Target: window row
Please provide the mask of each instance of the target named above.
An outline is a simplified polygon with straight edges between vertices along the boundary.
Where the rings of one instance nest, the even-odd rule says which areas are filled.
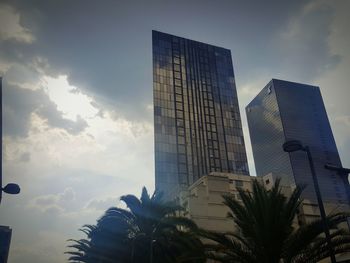
[[[157,136],[155,136],[155,142],[158,143],[175,144],[177,143],[176,138],[176,136],[175,135],[163,134],[157,134]]]
[[[176,163],[162,162],[158,162],[155,168],[156,168],[157,172],[161,173],[165,172],[175,174],[178,172],[178,168]]]
[[[168,126],[155,123],[154,127],[156,136],[158,136],[158,134],[177,135],[176,134],[176,128],[173,126],[168,125],[170,126]]]
[[[158,106],[162,108],[170,109],[174,109],[174,102],[169,100],[165,100],[157,99],[155,97],[154,101],[154,105]]]
[[[240,174],[246,174],[248,171],[248,164],[245,162],[233,161],[231,161],[227,164],[229,164],[229,168],[230,170]]]
[[[154,79],[153,77],[154,82],[161,83],[159,84],[173,85],[173,78],[160,76],[161,75],[154,75]]]
[[[174,88],[172,84],[168,85],[164,84],[161,84],[157,82],[154,82],[153,88],[154,86],[154,92],[166,92],[172,94],[173,94]]]
[[[154,75],[165,77],[168,77],[172,78],[174,75],[172,70],[168,70],[164,68],[157,68],[153,71]]]
[[[171,56],[172,56],[172,52],[171,48],[165,48],[159,47],[155,47],[153,51],[153,55]]]
[[[157,143],[156,145],[155,143],[155,151],[170,153],[177,153],[177,148],[176,144],[161,143]]]
[[[153,61],[156,65],[156,63],[162,64],[162,62],[166,62],[166,66],[167,65],[172,63],[172,56],[162,55],[158,54],[154,54],[153,57]]]

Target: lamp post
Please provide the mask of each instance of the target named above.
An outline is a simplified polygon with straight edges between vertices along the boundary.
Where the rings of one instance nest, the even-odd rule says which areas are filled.
[[[20,192],[20,188],[17,184],[11,183],[7,184],[3,189],[2,184],[2,79],[0,76],[0,138],[1,142],[0,149],[0,203],[1,205],[2,196],[2,192],[4,192],[8,194],[17,194]]]
[[[328,247],[329,248],[331,261],[332,263],[336,263],[336,260],[333,247],[331,243],[331,240],[329,228],[326,219],[326,215],[319,187],[318,181],[315,170],[314,164],[310,150],[308,146],[303,146],[301,142],[297,140],[292,140],[285,142],[283,145],[283,149],[284,151],[289,153],[297,151],[302,151],[306,152],[312,176],[315,191],[317,199],[324,230]]]

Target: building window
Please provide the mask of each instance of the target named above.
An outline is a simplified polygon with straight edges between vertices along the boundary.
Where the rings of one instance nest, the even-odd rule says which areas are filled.
[[[236,187],[243,187],[243,181],[239,180],[236,180],[235,183]]]

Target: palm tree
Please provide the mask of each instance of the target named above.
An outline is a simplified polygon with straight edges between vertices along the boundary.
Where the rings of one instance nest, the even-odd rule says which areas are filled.
[[[329,253],[326,240],[322,237],[323,229],[321,220],[317,220],[309,224],[305,224],[298,228],[293,227],[293,221],[297,214],[298,209],[302,202],[300,198],[303,188],[297,186],[289,198],[281,193],[280,180],[276,180],[275,184],[271,190],[266,190],[262,184],[255,180],[253,184],[252,194],[241,189],[239,191],[241,202],[236,200],[232,195],[223,196],[225,205],[231,210],[228,215],[234,222],[236,226],[236,231],[222,234],[218,233],[202,231],[201,235],[216,242],[207,245],[208,257],[224,262],[258,263],[277,263],[281,262],[286,263],[317,262],[322,259],[328,257]],[[336,254],[350,251],[350,237],[349,232],[337,228],[338,224],[346,219],[349,214],[341,213],[327,216],[327,221],[332,231],[331,236],[334,249]]]
[[[192,263],[205,261],[204,250],[203,246],[201,242],[194,232],[197,228],[194,222],[187,218],[178,216],[179,212],[181,208],[170,202],[163,202],[161,193],[156,192],[150,197],[145,187],[143,188],[141,198],[139,199],[133,195],[125,195],[120,198],[126,205],[128,209],[113,207],[107,210],[103,216],[99,219],[96,226],[87,225],[81,230],[87,235],[87,239],[77,240],[72,240],[74,243],[68,246],[77,250],[66,253],[70,255],[70,262],[100,263],[143,262],[185,262]]]

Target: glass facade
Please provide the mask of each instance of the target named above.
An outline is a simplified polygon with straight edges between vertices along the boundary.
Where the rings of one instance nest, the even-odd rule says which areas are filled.
[[[159,32],[153,30],[153,74],[154,108],[155,146],[155,157],[156,189],[163,191],[172,199],[182,189],[186,188],[202,176],[215,171],[249,175],[242,129],[230,51],[226,49]]]
[[[252,101],[246,108],[247,116],[257,175],[262,176],[271,172],[281,177],[286,184],[294,184],[307,185],[302,198],[316,202],[316,198],[310,169],[306,153],[301,151],[289,153],[285,153],[282,148],[283,143],[288,140],[300,140],[305,146],[309,146],[314,162],[323,199],[326,202],[338,203],[342,204],[347,203],[346,186],[341,178],[335,173],[324,168],[325,163],[331,163],[341,167],[341,163],[320,91],[319,87],[273,79]]]

